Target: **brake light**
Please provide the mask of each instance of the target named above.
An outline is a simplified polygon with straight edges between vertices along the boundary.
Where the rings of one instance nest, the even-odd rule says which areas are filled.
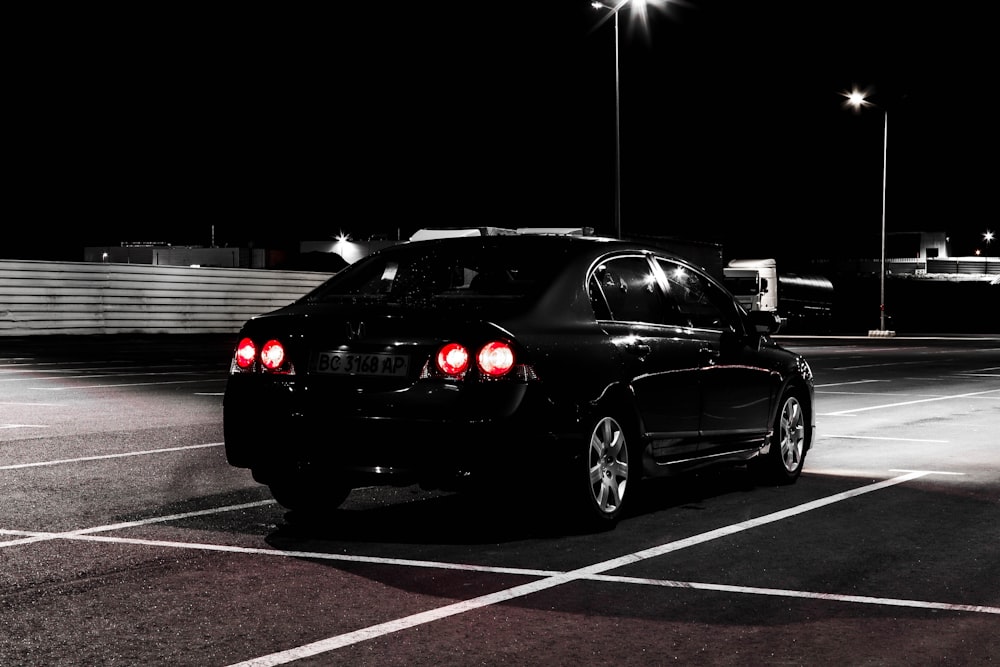
[[[253,365],[256,355],[256,346],[250,338],[243,338],[239,343],[236,349],[235,356],[235,362],[240,369],[248,369]]]
[[[445,377],[454,380],[466,381],[470,379],[481,381],[489,381],[503,378],[518,381],[538,381],[538,376],[531,364],[517,363],[512,345],[507,342],[497,340],[489,342],[479,348],[475,356],[476,367],[479,374],[468,375],[471,358],[469,349],[457,342],[448,343],[439,349],[435,357],[427,361],[419,377],[425,379]]]
[[[499,377],[508,373],[514,365],[514,355],[510,346],[506,343],[498,341],[492,341],[481,348],[477,356],[477,361],[480,371],[486,375],[492,377]]]
[[[469,355],[468,350],[463,346],[457,343],[449,343],[439,350],[436,361],[439,370],[448,375],[458,375],[466,371],[468,367]]]
[[[273,339],[266,342],[261,350],[261,363],[266,369],[274,371],[280,369],[285,360],[285,351],[283,345],[278,341]]]

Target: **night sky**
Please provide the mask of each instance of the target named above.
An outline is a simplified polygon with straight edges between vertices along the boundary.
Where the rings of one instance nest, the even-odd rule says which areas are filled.
[[[6,95],[12,176],[5,227],[11,233],[0,257],[80,260],[85,246],[141,241],[193,244],[280,246],[348,233],[357,240],[379,233],[393,238],[430,225],[583,226],[614,234],[615,36],[611,16],[582,0],[544,0],[532,3],[337,3],[337,10],[289,8],[178,9],[176,5],[30,11],[7,28],[19,36]],[[882,215],[883,123],[888,112],[886,215],[888,231],[948,232],[954,254],[973,254],[986,230],[1000,231],[994,200],[997,61],[988,2],[945,2],[685,0],[649,6],[645,25],[638,21],[635,1],[619,13],[622,232],[720,243],[727,257],[768,256],[804,258],[878,257]],[[870,89],[873,106],[859,113],[843,108],[841,93],[855,87]]]

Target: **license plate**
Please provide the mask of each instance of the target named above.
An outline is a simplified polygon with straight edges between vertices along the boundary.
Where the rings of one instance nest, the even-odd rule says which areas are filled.
[[[406,375],[408,366],[408,357],[404,355],[380,354],[367,354],[347,352],[331,352],[319,352],[313,371],[318,373],[333,374],[398,377]]]

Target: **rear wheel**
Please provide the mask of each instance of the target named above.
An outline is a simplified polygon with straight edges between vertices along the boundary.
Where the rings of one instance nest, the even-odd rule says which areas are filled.
[[[277,478],[270,480],[267,485],[272,495],[277,502],[288,510],[311,515],[322,514],[335,509],[341,505],[350,493],[351,488],[330,481],[311,478],[305,476],[291,475]]]
[[[804,407],[796,395],[790,392],[784,395],[773,425],[769,453],[757,461],[757,471],[763,480],[783,484],[789,484],[795,482],[802,470],[804,463],[808,434],[807,416]]]
[[[579,482],[572,489],[585,524],[594,527],[611,527],[617,521],[633,492],[635,474],[630,472],[630,452],[626,430],[614,417],[606,416],[597,420],[586,443],[586,451],[582,462],[586,465],[577,466],[575,473]]]

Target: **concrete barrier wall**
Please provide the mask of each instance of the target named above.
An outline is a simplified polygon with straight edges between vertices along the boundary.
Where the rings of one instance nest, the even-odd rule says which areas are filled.
[[[986,275],[1000,275],[1000,260],[986,256],[982,257],[938,259],[927,259],[926,264],[926,272],[939,274]]]
[[[257,269],[34,261],[0,260],[0,337],[33,336],[52,334],[217,334],[236,333],[246,319],[291,303],[328,278],[332,273]],[[902,333],[950,332],[1000,333],[1000,284],[985,282],[932,282],[891,276],[887,283],[887,310],[894,328]],[[837,332],[866,331],[878,325],[879,293],[878,279],[838,276],[833,279],[835,287],[834,323]]]
[[[0,260],[0,336],[29,336],[53,334],[152,334],[171,333],[194,334],[234,333],[250,317],[287,305],[330,277],[331,273],[253,269],[75,262]]]

